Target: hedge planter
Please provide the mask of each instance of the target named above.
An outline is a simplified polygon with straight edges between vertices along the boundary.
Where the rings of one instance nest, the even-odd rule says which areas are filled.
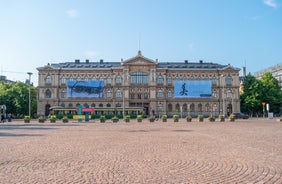
[[[105,116],[100,116],[100,123],[105,123],[106,119]]]
[[[113,117],[112,119],[113,123],[116,123],[120,120],[116,117]]]
[[[204,116],[202,115],[198,115],[198,118],[199,122],[203,122],[204,120]]]
[[[220,121],[220,122],[224,122],[225,120],[225,116],[223,115],[219,115],[219,117],[218,117]]]
[[[229,117],[230,121],[233,122],[235,121],[235,115],[233,114],[232,113]]]
[[[24,119],[24,123],[30,123],[30,118],[31,120],[30,116],[25,116]]]
[[[68,123],[69,121],[70,120],[66,117],[62,118],[62,120],[63,123]]]
[[[154,122],[155,121],[155,117],[154,116],[150,116],[149,119],[150,122]]]
[[[189,115],[185,117],[185,118],[187,122],[191,122],[192,120],[192,116]]]
[[[143,117],[141,116],[143,115],[137,115],[137,122],[142,122]]]
[[[130,123],[130,116],[126,115],[128,116],[125,116],[124,121],[128,123],[129,121]]]
[[[215,121],[215,117],[213,116],[211,116],[208,118],[210,122],[214,122]]]
[[[38,122],[40,123],[44,123],[45,122],[45,118],[41,116],[41,117],[38,118]]]
[[[173,115],[173,118],[174,122],[179,122],[179,115]]]
[[[162,122],[167,122],[167,115],[162,115],[162,116],[161,119],[162,117]]]

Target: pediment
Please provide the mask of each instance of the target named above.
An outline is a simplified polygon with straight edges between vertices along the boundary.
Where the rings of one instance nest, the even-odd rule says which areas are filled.
[[[223,68],[223,70],[232,71],[240,71],[240,69],[232,66],[231,65],[227,65],[227,66]]]
[[[157,61],[152,60],[141,55],[141,51],[139,51],[137,56],[134,57],[126,60],[124,61],[122,61],[122,65],[156,65],[157,63]]]
[[[48,64],[42,67],[38,67],[37,69],[38,71],[45,70],[52,70],[56,69],[49,64]]]

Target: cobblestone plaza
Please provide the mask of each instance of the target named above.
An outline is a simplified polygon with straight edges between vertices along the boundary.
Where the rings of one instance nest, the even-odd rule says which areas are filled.
[[[36,122],[26,123],[19,121],[8,123],[0,124],[0,183],[114,183],[282,183],[282,123],[273,119],[255,119],[219,122],[198,122],[194,119],[190,124],[182,120],[176,124],[170,120],[165,123],[158,121],[151,123],[144,119],[141,124],[134,121],[127,123],[123,122],[113,123],[110,120],[104,124],[97,121],[88,123],[40,123]]]

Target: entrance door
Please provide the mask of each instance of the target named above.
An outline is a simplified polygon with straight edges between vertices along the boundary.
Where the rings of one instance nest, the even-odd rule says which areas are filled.
[[[227,107],[227,114],[228,116],[233,113],[232,106],[232,104],[228,104]]]
[[[45,116],[51,115],[50,114],[50,104],[46,104],[45,107]]]

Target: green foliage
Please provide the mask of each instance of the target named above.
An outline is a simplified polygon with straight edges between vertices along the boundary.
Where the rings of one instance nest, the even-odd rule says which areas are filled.
[[[202,115],[198,115],[198,119],[201,120],[205,119],[204,118],[204,116]]]
[[[212,115],[208,117],[208,120],[212,122],[215,121],[215,117]]]
[[[63,122],[66,123],[69,121],[68,117],[66,116],[65,115],[62,119]]]
[[[161,119],[162,117],[162,120],[167,120],[167,115],[162,115]]]
[[[36,99],[37,92],[36,88],[27,84],[25,84],[21,82],[17,82],[14,84],[10,83],[6,83],[0,82],[0,104],[5,104],[7,108],[7,112],[13,114],[17,117],[22,117],[25,115],[23,114],[28,114],[29,104],[29,88],[30,86],[31,101],[31,115],[36,114],[37,110],[37,97]]]
[[[38,122],[43,122],[41,123],[45,122],[45,118],[42,116],[41,115],[38,119]]]
[[[229,117],[229,118],[231,121],[235,121],[235,115],[233,114],[232,113]]]
[[[265,73],[262,77],[261,81],[255,78],[255,77],[250,74],[247,75],[244,81],[244,91],[241,95],[240,97],[241,101],[241,110],[242,112],[246,112],[250,114],[258,113],[261,114],[262,112],[262,102],[265,102],[269,104],[270,108],[270,112],[279,113],[282,101],[282,92],[280,88],[278,80],[273,77],[271,73]]]
[[[141,115],[137,115],[137,119],[140,119],[138,120],[143,119],[143,116]]]
[[[184,118],[188,121],[191,121],[192,120],[192,116],[191,115],[188,115]]]
[[[173,115],[173,119],[175,122],[179,121],[179,115]]]
[[[221,114],[217,117],[222,120],[226,118],[225,117],[223,114]]]
[[[24,120],[27,121],[29,121],[31,119],[30,116],[24,116]]]
[[[150,116],[148,119],[151,121],[155,121],[155,116]]]

